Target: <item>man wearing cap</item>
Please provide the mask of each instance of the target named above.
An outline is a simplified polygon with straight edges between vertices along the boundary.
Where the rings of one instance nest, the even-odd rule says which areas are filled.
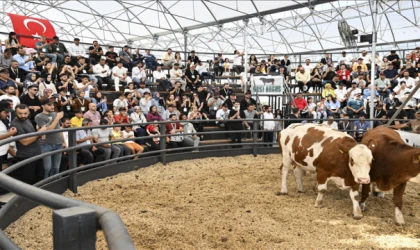
[[[390,53],[387,58],[389,62],[393,64],[394,68],[394,69],[398,70],[400,69],[401,61],[400,57],[397,55],[395,50],[391,50]]]
[[[46,126],[48,130],[55,130],[60,128],[59,120],[63,118],[64,112],[54,112],[54,105],[55,99],[44,98],[40,100],[43,110],[43,112],[35,116],[35,122],[39,128]],[[63,135],[61,131],[56,133],[46,135],[44,139],[40,141],[41,149],[42,153],[51,152],[51,151],[60,150],[63,146]],[[43,156],[44,170],[44,178],[48,178],[48,177],[59,173],[60,164],[61,160],[61,153],[58,153],[44,157]]]
[[[119,56],[120,62],[122,62],[124,67],[127,68],[131,73],[132,63],[132,59],[133,57],[130,51],[130,47],[127,45],[126,44],[120,52],[119,51]]]
[[[368,72],[368,69],[365,63],[363,63],[363,58],[358,58],[358,59],[357,63],[354,63],[352,67],[352,71],[355,72],[357,71],[357,67],[359,66],[361,67],[361,71],[366,72]]]
[[[0,95],[2,95],[6,94],[5,89],[8,86],[15,86],[15,83],[11,80],[9,78],[8,79],[9,73],[8,69],[1,69],[0,72]]]
[[[98,63],[98,62],[103,54],[104,54],[103,50],[97,41],[95,41],[97,40],[93,41],[93,45],[88,48],[89,54],[90,63],[94,64]]]
[[[359,115],[357,116],[365,115],[364,108],[365,110],[364,104],[362,99],[361,101],[361,95],[362,94],[358,93],[354,96],[354,99],[350,99],[347,104],[347,115],[351,118],[353,118],[354,115]]]
[[[147,49],[146,52],[145,58],[145,62],[147,66],[147,68],[151,70],[151,71],[155,71],[156,67],[158,66],[158,62],[155,56],[150,53],[150,49]]]
[[[156,70],[154,71],[153,72],[153,77],[155,80],[155,81],[159,83],[159,85],[160,89],[164,91],[168,91],[171,87],[171,83],[167,78],[165,72],[162,71],[161,66],[157,66]]]
[[[182,86],[181,87],[181,88],[184,92],[186,88],[186,81],[182,80],[183,73],[181,69],[179,69],[179,64],[177,63],[175,63],[173,68],[170,71],[170,79],[172,86],[173,87],[174,87],[176,82],[180,82]]]
[[[39,55],[42,52],[44,52],[45,56],[51,58],[51,62],[55,64],[57,61],[57,55],[49,52],[52,51],[51,44],[49,43],[44,35],[43,34],[40,38],[39,43],[38,41],[35,45],[35,47]]]
[[[360,87],[358,87],[356,82],[352,82],[352,83],[351,87],[347,89],[347,95],[349,99],[350,100],[354,98],[356,94],[361,94],[362,92]]]
[[[84,45],[80,45],[80,39],[78,38],[74,38],[74,43],[71,45],[70,45],[68,50],[69,54],[70,55],[73,62],[75,63],[79,58],[84,57],[85,57],[86,53],[86,49],[82,46]]]
[[[248,90],[245,94],[245,98],[240,103],[240,109],[242,110],[246,110],[249,105],[251,104],[256,106],[257,103],[256,102],[251,96],[251,92],[249,91]]]
[[[225,103],[224,101],[223,105],[227,105],[228,109],[231,110],[233,109],[235,101],[236,101],[236,95],[233,91],[232,93],[226,101],[225,99]]]
[[[7,49],[5,49],[3,54],[0,54],[0,69],[5,69],[9,68],[12,60],[12,56],[11,51],[8,47]]]
[[[132,79],[134,83],[135,83],[137,87],[140,86],[141,83],[145,83],[145,85],[150,85],[150,80],[147,79],[147,75],[145,69],[144,69],[142,61],[138,61],[137,66],[132,68]]]
[[[353,62],[353,58],[349,55],[347,55],[346,51],[342,51],[342,55],[338,60],[338,62],[344,61],[344,62],[348,68]]]
[[[121,61],[119,61],[116,66],[112,69],[112,79],[114,80],[115,90],[116,91],[120,91],[120,84],[122,85],[126,85],[131,82],[132,82],[132,79],[131,78],[127,76],[128,69],[124,67],[123,66],[123,62]]]
[[[222,66],[223,60],[222,53],[218,53],[217,57],[215,57],[213,63],[215,76],[220,76],[222,75],[224,71],[224,67]]]
[[[17,131],[15,127],[10,127],[12,128],[8,129],[8,124],[4,123],[3,120],[7,120],[10,116],[10,112],[14,112],[9,102],[5,100],[1,101],[0,102],[0,140],[3,140],[15,135]],[[1,146],[0,147],[0,170],[1,172],[1,167],[3,163],[7,160],[7,153],[9,148],[9,144],[5,144]]]
[[[371,68],[371,55],[366,52],[368,51],[364,50],[361,53],[361,54],[359,58],[362,58],[363,60],[363,62],[367,67],[369,71]]]
[[[165,52],[162,59],[164,67],[172,67],[173,65],[176,61],[173,54],[172,53],[172,49],[170,48],[168,48],[166,54]]]
[[[105,63],[105,59],[101,57],[100,62],[93,66],[93,73],[97,80],[98,80],[97,83],[98,89],[101,90],[103,89],[103,84],[106,84],[106,90],[111,90],[112,88],[111,72],[110,67],[106,64]]]
[[[59,39],[57,36],[53,36],[53,41],[50,46],[49,51],[53,53],[57,56],[57,61],[58,63],[62,63],[65,55],[69,53],[68,52],[64,44],[60,42],[59,43]]]
[[[100,112],[98,111],[97,110],[97,105],[94,103],[90,103],[88,107],[89,107],[89,109],[88,111],[84,113],[83,118],[87,119],[86,118],[91,120],[93,126],[98,126],[100,122],[101,118]]]

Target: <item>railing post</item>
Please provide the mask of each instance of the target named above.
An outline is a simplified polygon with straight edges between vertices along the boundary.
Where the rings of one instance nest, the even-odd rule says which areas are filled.
[[[72,169],[77,167],[77,154],[76,150],[72,149],[70,148],[72,148],[77,145],[76,138],[76,131],[72,130],[73,131],[68,131],[68,143],[69,143],[68,147],[72,150],[67,151],[69,158],[69,169]],[[69,174],[68,185],[69,189],[74,193],[77,193],[77,171],[76,171]]]
[[[94,210],[89,208],[78,206],[80,207],[74,207],[63,209],[53,211],[53,249],[58,250],[96,250],[96,214]]]
[[[166,124],[160,124],[160,135],[161,133],[160,142],[160,150],[164,150],[160,153],[160,159],[162,164],[165,165],[166,165],[166,136],[161,136],[165,134],[166,134]]]
[[[258,134],[260,132],[256,132],[254,131],[258,130],[258,121],[253,121],[253,123],[252,130],[255,132],[252,132],[253,138],[253,154],[255,158],[257,155],[257,147],[256,142],[257,144]]]

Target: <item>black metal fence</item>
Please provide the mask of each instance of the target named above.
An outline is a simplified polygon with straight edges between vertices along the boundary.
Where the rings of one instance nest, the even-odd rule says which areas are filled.
[[[89,127],[61,129],[60,132],[68,132],[69,144],[67,148],[41,154],[15,164],[0,173],[0,186],[28,200],[40,205],[46,206],[55,210],[53,214],[53,235],[54,249],[95,249],[96,235],[97,228],[101,228],[104,233],[109,249],[135,249],[135,246],[123,222],[118,214],[108,209],[62,196],[58,194],[39,188],[55,182],[66,183],[65,188],[69,188],[72,192],[77,193],[77,187],[83,181],[78,181],[78,174],[118,160],[125,160],[134,166],[139,164],[149,157],[154,157],[151,163],[162,162],[165,166],[168,156],[177,155],[176,159],[193,159],[211,156],[215,156],[205,152],[217,152],[217,156],[226,156],[232,152],[236,154],[246,154],[250,153],[257,157],[258,152],[273,153],[279,150],[271,147],[276,141],[266,142],[260,140],[261,133],[273,132],[277,133],[285,123],[292,123],[297,119],[273,119],[279,124],[278,129],[268,131],[263,129],[263,121],[258,119],[247,120],[253,124],[250,130],[243,129],[239,130],[200,132],[199,134],[251,133],[253,140],[240,143],[218,143],[199,146],[200,152],[189,152],[196,147],[167,148],[166,143],[160,143],[160,149],[135,155],[125,156],[77,167],[77,150],[88,147],[97,146],[110,142],[95,143],[86,145],[76,145],[76,131],[82,129],[121,127],[124,124]],[[11,172],[48,155],[66,152],[69,156],[69,169],[58,174],[45,179],[32,186],[19,181],[9,176]],[[13,204],[8,204],[0,210],[0,224],[2,228],[13,222],[14,218],[7,218],[6,214],[14,213],[15,220],[21,215],[12,210],[18,208]],[[141,137],[143,139],[150,139],[159,137],[161,142],[165,142],[167,137],[173,134],[166,134],[166,123],[171,123],[171,121],[142,124],[129,124],[141,126],[158,123],[160,127],[160,135]],[[0,141],[0,146],[11,142],[34,136],[45,135],[56,133],[56,130],[21,135]],[[21,249],[12,242],[0,229],[0,249]],[[135,140],[140,138],[129,138],[112,141],[110,143]],[[137,168],[114,169],[113,175],[119,171],[129,171]],[[74,237],[67,237],[69,232],[80,232]],[[360,130],[355,130],[351,127],[346,133],[361,132]],[[183,136],[193,136],[198,133],[183,133]],[[91,175],[84,179],[85,182],[93,179]],[[313,122],[313,119],[305,119],[305,122]],[[23,208],[22,213],[30,209]],[[234,147],[235,149],[226,149],[226,147]],[[139,159],[133,160],[136,155]],[[122,163],[113,163],[118,166]],[[211,123],[218,120],[210,120]],[[112,164],[106,166],[112,167]],[[223,146],[224,150],[220,150]]]

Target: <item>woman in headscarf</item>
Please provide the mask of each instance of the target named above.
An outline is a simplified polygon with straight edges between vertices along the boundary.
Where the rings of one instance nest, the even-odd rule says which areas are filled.
[[[152,101],[152,105],[156,106],[159,114],[162,114],[166,109],[165,110],[166,104],[164,98],[161,98],[159,92],[154,92],[153,95]]]
[[[58,94],[56,87],[52,79],[52,76],[47,74],[45,79],[41,78],[40,77],[41,81],[39,85],[39,93],[40,97],[43,97],[44,95],[44,91],[45,89],[49,89],[52,90],[53,94]]]
[[[333,96],[335,98],[336,95],[335,94],[334,90],[331,85],[332,84],[329,83],[325,84],[324,89],[322,93],[322,97],[326,98],[329,95]]]
[[[28,87],[32,85],[39,85],[40,79],[39,77],[38,80],[36,74],[32,73],[28,73],[24,82],[23,83],[23,95],[27,94],[28,92]]]

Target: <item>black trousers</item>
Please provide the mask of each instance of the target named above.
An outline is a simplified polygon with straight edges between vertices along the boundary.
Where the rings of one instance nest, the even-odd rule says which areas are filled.
[[[272,147],[274,133],[271,131],[264,131],[263,136],[263,142],[268,144],[264,144],[265,147]]]
[[[298,86],[301,92],[308,92],[308,91],[312,85],[311,81],[308,81],[306,85],[301,81],[298,81]],[[306,90],[304,90],[304,86],[307,86]]]
[[[242,130],[242,128],[238,129],[231,129],[232,132],[230,134],[232,144],[233,143],[242,143],[242,133],[238,133],[236,132],[235,134],[235,130],[240,131],[238,130]],[[240,148],[243,146],[239,145],[241,146],[232,146],[232,148]]]
[[[359,115],[357,116],[365,115],[365,112],[362,110],[358,112],[357,113],[352,110],[349,110],[348,108],[347,112],[347,116],[348,114],[349,118],[353,118],[354,115]]]
[[[98,79],[98,83],[97,83],[99,90],[103,90],[103,84],[106,84],[106,90],[111,90],[112,88],[112,82],[111,77],[106,77],[94,76]]]
[[[224,67],[222,66],[214,66],[214,70],[215,76],[220,76],[222,75],[224,71]]]

